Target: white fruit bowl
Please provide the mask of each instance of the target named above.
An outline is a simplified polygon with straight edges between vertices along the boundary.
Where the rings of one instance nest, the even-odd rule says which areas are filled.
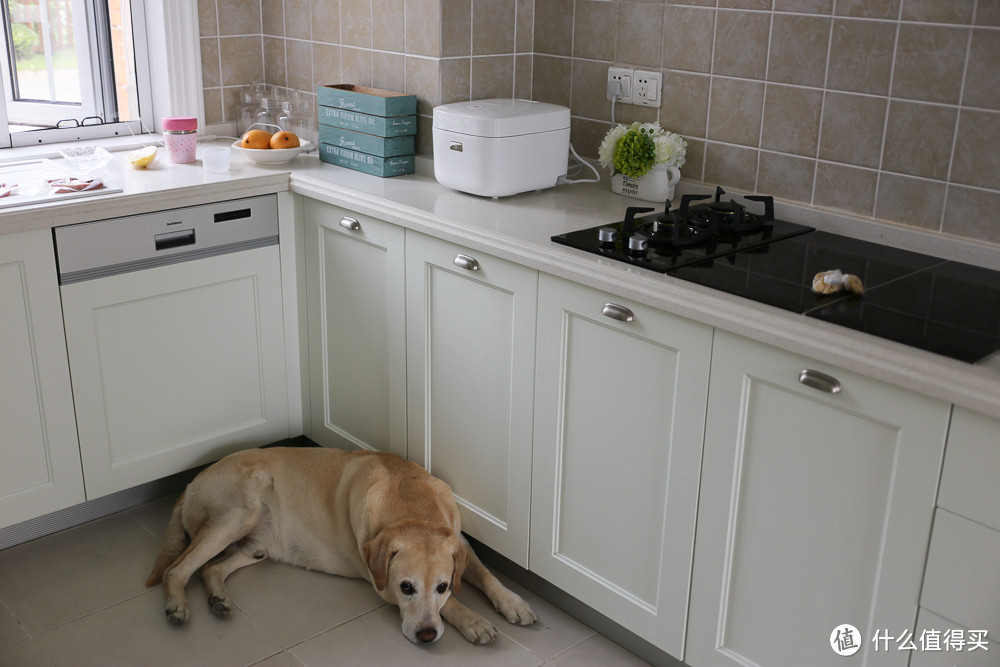
[[[311,142],[307,140],[300,140],[300,146],[294,148],[276,149],[251,149],[241,147],[238,139],[230,146],[239,153],[244,155],[253,162],[260,164],[280,164],[288,162],[296,157],[303,151],[309,148]]]

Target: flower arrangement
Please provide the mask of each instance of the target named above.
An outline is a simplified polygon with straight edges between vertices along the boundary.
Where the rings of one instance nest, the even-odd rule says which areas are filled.
[[[620,173],[635,178],[643,176],[655,164],[662,164],[680,169],[685,162],[687,142],[677,134],[663,129],[658,122],[648,123],[635,122],[629,125],[617,125],[608,131],[599,148],[599,161],[602,166],[612,170],[612,174]]]

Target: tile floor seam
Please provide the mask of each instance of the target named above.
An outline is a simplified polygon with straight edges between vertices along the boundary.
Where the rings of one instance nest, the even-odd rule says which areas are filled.
[[[592,631],[590,634],[582,638],[578,641],[544,660],[547,663],[556,659],[560,656],[563,655],[577,647],[583,643],[599,635],[596,631]]]
[[[84,620],[90,617],[131,601],[155,592],[155,590],[146,590],[141,593],[135,594],[122,599],[99,608],[91,610],[77,617],[58,623],[51,627],[38,630],[37,636],[33,636],[34,640],[40,638],[44,635],[63,628],[67,626]],[[26,626],[24,631],[28,632]],[[20,619],[18,619],[19,624],[20,626]]]

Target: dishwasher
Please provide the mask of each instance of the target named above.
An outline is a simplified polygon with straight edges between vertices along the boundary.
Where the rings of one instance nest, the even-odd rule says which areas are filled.
[[[278,237],[277,196],[261,196],[53,228],[74,401],[87,499],[92,499],[202,465],[238,449],[262,445],[288,437],[290,430]]]

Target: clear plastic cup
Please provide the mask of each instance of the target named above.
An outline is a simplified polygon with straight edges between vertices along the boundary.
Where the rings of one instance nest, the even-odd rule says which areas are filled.
[[[227,146],[204,146],[202,149],[202,162],[205,170],[211,172],[225,172],[229,171],[230,165],[230,148]]]

